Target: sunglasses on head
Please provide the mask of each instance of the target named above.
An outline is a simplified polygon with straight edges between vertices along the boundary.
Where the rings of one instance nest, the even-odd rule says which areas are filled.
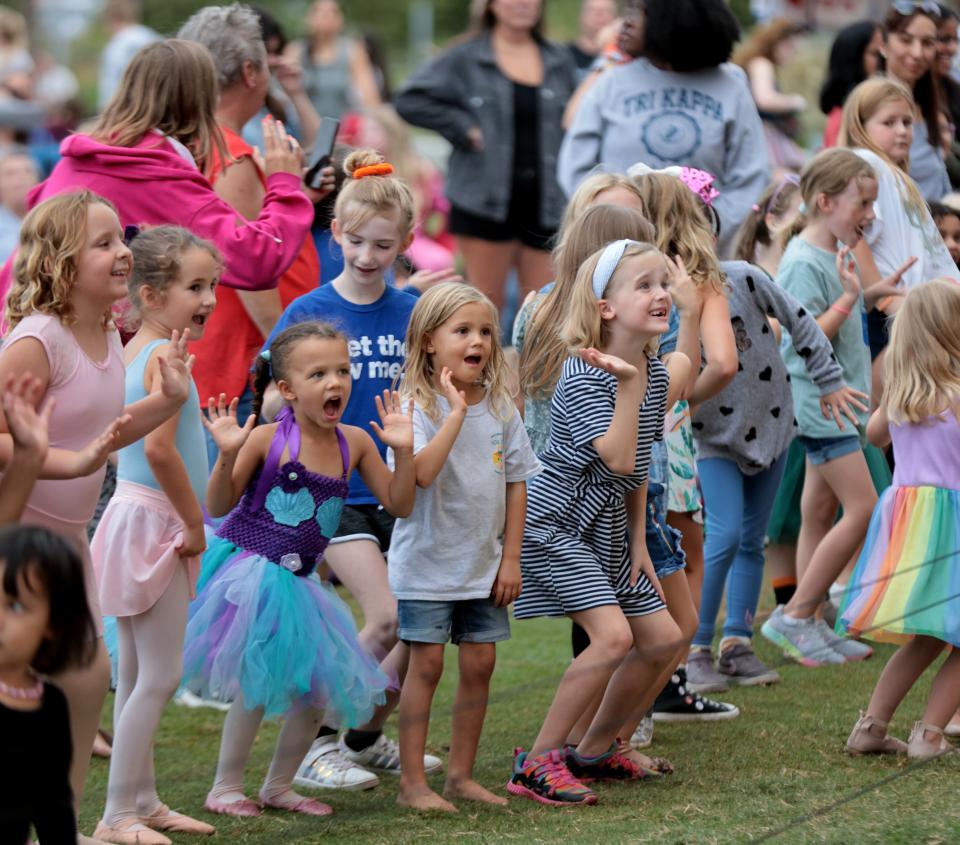
[[[892,8],[899,14],[903,16],[909,16],[921,12],[931,17],[940,18],[941,14],[940,6],[933,0],[896,0],[892,4]]]

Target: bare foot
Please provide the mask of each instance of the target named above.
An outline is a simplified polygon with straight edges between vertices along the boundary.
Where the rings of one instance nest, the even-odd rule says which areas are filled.
[[[497,805],[507,805],[508,801],[505,797],[499,796],[491,792],[472,779],[457,782],[447,781],[444,790],[444,795],[452,799],[461,799],[471,801],[475,801]]]
[[[421,812],[439,811],[456,813],[458,811],[456,807],[425,785],[414,788],[402,788],[397,797],[397,804]]]

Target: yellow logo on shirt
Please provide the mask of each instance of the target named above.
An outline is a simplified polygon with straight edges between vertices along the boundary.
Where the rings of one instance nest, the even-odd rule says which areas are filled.
[[[492,460],[495,473],[501,476],[504,472],[504,462],[502,438],[502,434],[498,433],[491,436],[492,446],[493,444]]]

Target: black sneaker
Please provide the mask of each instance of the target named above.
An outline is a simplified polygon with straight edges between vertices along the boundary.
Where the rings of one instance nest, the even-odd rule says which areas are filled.
[[[686,685],[686,669],[678,668],[677,672],[673,674],[653,706],[653,718],[655,722],[677,722],[722,720],[736,718],[739,714],[739,708],[732,704],[714,701],[689,690]]]

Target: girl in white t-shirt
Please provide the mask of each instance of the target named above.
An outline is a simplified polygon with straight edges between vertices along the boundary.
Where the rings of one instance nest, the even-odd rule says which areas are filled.
[[[391,588],[398,600],[399,638],[410,645],[410,663],[401,693],[399,710],[401,775],[398,803],[415,809],[454,811],[455,807],[428,786],[423,763],[432,700],[443,669],[444,645],[451,640],[459,647],[459,678],[444,795],[448,798],[506,805],[506,800],[473,781],[473,770],[495,658],[495,643],[510,637],[507,607],[520,594],[520,552],[526,509],[526,481],[540,470],[507,386],[507,367],[499,341],[500,333],[496,308],[488,298],[472,286],[453,282],[440,284],[423,294],[412,313],[406,337],[407,356],[400,388],[405,399],[414,399],[414,461],[418,488],[412,514],[396,522],[391,541],[389,575]]]

